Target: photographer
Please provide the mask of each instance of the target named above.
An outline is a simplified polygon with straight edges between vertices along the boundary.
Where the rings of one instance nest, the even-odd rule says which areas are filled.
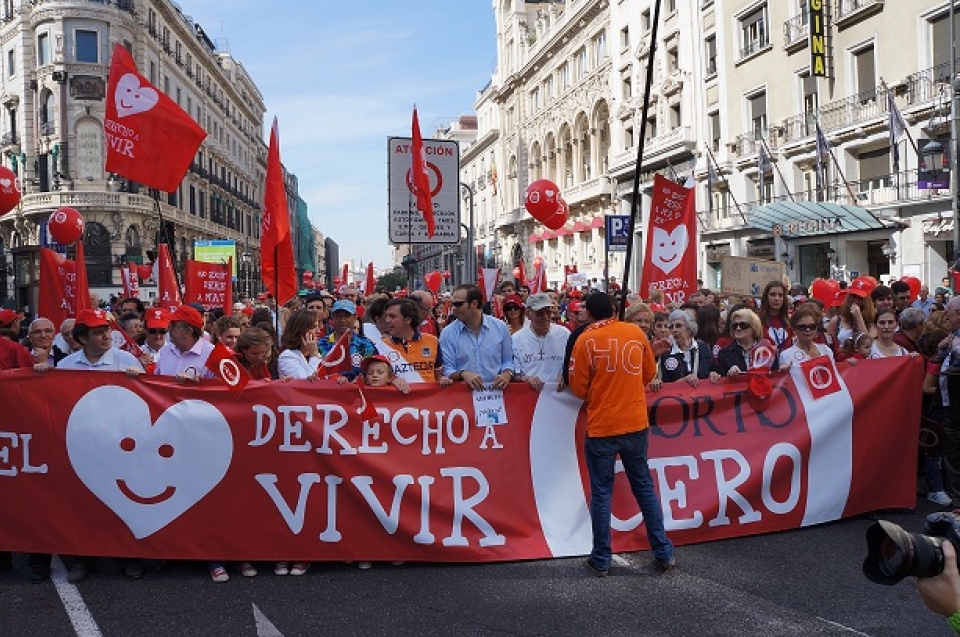
[[[948,618],[948,622],[955,632],[960,636],[960,573],[957,566],[957,556],[954,546],[948,541],[944,541],[942,547],[945,563],[943,573],[934,577],[914,579],[916,588],[925,606],[932,611]]]

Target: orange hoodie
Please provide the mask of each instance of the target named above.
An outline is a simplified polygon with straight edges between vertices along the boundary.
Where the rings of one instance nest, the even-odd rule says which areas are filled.
[[[587,437],[606,437],[639,431],[649,427],[644,389],[656,373],[656,364],[651,345],[642,329],[636,324],[610,319],[591,324],[581,334],[574,345],[569,366],[569,383],[571,391],[587,403]]]

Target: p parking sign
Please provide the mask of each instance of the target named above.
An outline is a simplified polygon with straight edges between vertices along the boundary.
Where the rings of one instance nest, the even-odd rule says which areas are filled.
[[[605,236],[606,250],[609,252],[625,252],[629,243],[629,215],[607,215],[605,218]]]

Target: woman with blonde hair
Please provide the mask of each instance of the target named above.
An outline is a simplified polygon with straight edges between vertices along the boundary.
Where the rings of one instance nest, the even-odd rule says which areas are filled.
[[[761,345],[766,345],[771,353],[771,369],[776,370],[779,366],[779,361],[775,354],[774,346],[770,342],[763,338],[763,329],[759,316],[752,310],[748,308],[742,308],[733,312],[728,319],[728,323],[733,341],[718,352],[718,373],[724,376],[736,376],[749,370],[754,366],[754,350]]]
[[[652,330],[654,319],[654,314],[652,310],[646,303],[640,302],[635,302],[627,307],[624,317],[625,321],[637,324],[641,327],[649,339],[652,335]]]

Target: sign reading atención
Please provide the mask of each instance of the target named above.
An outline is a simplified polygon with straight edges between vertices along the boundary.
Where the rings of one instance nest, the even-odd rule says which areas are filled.
[[[388,225],[389,241],[394,244],[456,244],[460,242],[459,151],[457,141],[424,139],[423,144],[434,206],[435,230],[433,237],[428,237],[426,222],[416,205],[416,199],[411,189],[411,161],[412,139],[393,137],[388,139]]]

